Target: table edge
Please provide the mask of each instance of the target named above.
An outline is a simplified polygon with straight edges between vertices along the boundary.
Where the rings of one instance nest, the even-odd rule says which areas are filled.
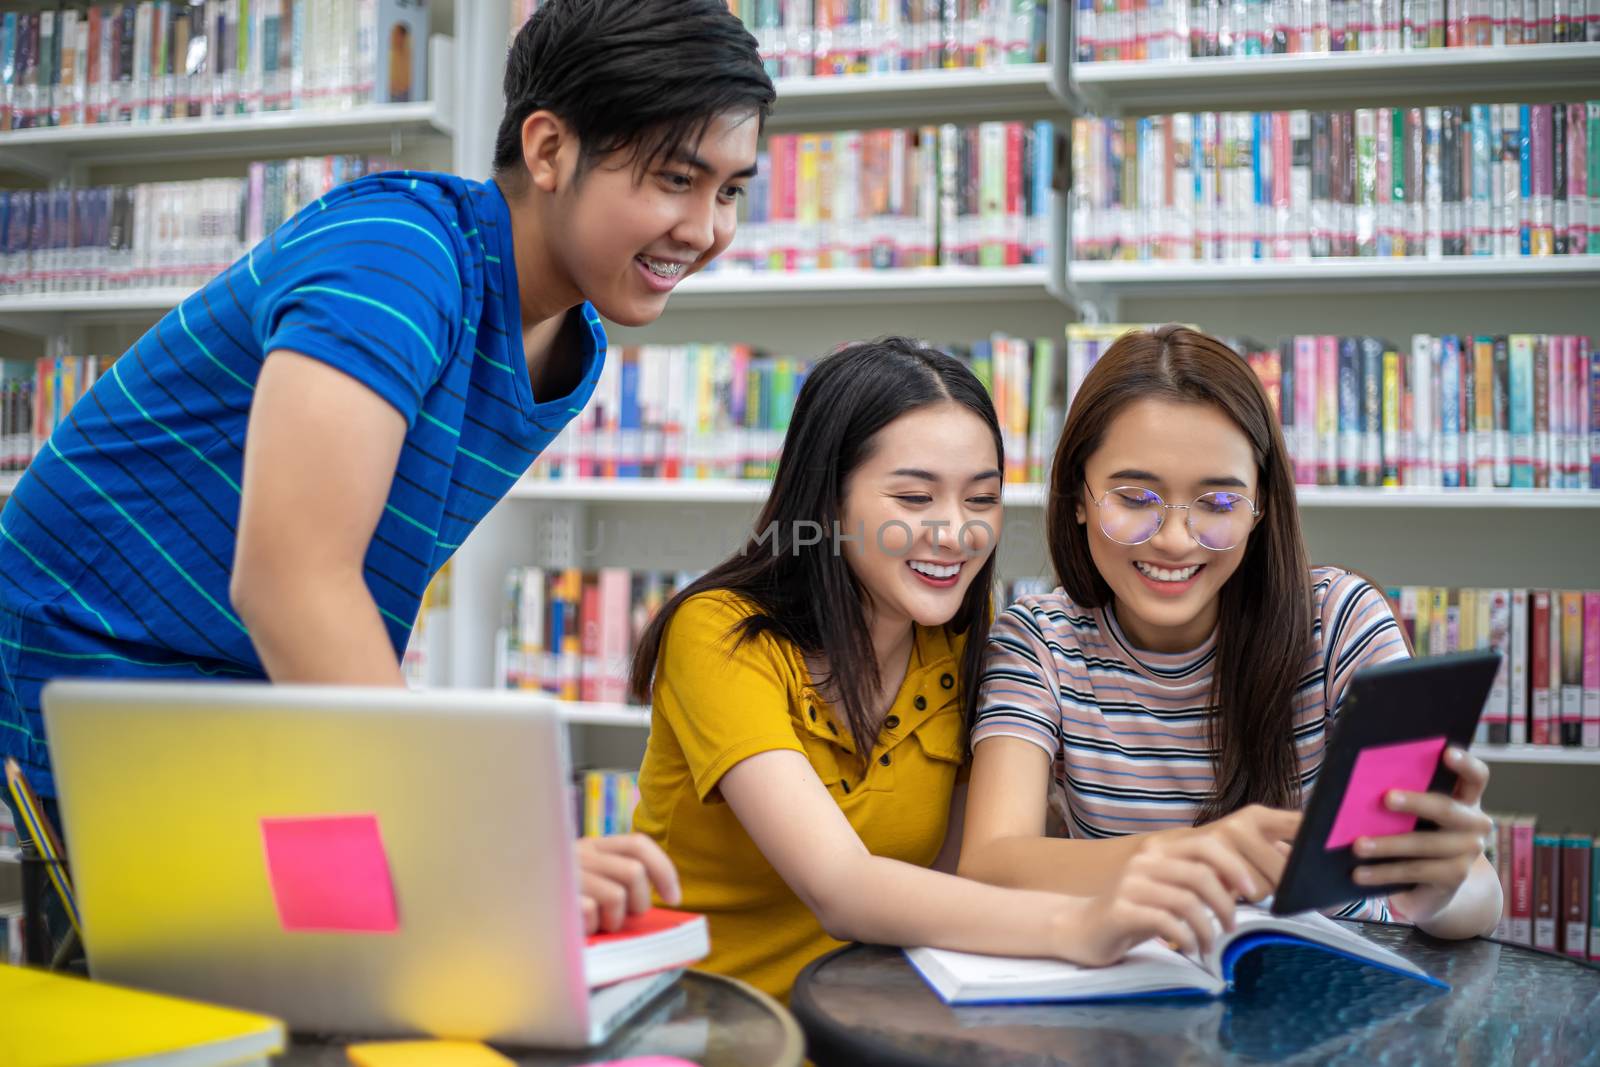
[[[736,978],[708,971],[693,969],[686,973],[698,980],[706,980],[727,986],[755,1001],[766,1009],[778,1022],[784,1033],[783,1049],[779,1052],[778,1067],[801,1067],[806,1057],[806,1036],[795,1016],[787,1009],[768,994]]]

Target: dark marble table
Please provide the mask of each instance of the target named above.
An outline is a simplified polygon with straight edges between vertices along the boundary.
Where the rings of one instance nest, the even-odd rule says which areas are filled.
[[[968,1067],[1043,1067],[1064,1064],[1124,1065],[1331,1064],[1365,1067],[1378,1064],[1543,1065],[1600,1064],[1600,968],[1493,941],[1441,942],[1406,927],[1360,924],[1365,935],[1394,949],[1453,987],[1449,993],[1310,949],[1286,946],[1263,949],[1241,960],[1234,992],[1220,1001],[1192,998],[1070,1005],[946,1006],[896,949],[853,945],[816,960],[799,977],[789,1004],[807,1035],[810,1055],[818,1067],[925,1065]]]
[[[649,1055],[675,1056],[706,1067],[800,1067],[804,1052],[802,1035],[794,1019],[772,999],[742,983],[719,976],[691,971],[653,1002],[603,1046],[579,1052],[500,1049],[524,1067],[566,1067]],[[285,1055],[273,1062],[284,1067],[349,1067],[343,1042],[297,1037]]]

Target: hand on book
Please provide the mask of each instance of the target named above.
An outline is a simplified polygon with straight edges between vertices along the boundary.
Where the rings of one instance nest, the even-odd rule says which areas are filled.
[[[652,908],[652,888],[668,906],[677,906],[681,898],[677,874],[671,861],[655,842],[642,834],[628,834],[580,838],[576,844],[581,880],[581,903],[586,934],[619,929],[630,915],[642,914]]]
[[[1115,884],[1104,893],[1086,900],[1077,942],[1063,957],[1082,963],[1098,966],[1116,962],[1138,943],[1155,936],[1187,954],[1205,954],[1221,933],[1232,929],[1238,899],[1258,901],[1272,891],[1282,873],[1285,855],[1279,845],[1293,839],[1301,814],[1254,805],[1203,827],[1148,834],[1124,866]]]
[[[1150,833],[1147,847],[1209,866],[1241,898],[1256,902],[1272,893],[1281,878],[1291,846],[1303,818],[1299,811],[1275,809],[1255,803],[1202,826]]]
[[[1385,801],[1390,810],[1413,814],[1436,825],[1439,829],[1376,837],[1361,837],[1353,844],[1356,856],[1372,861],[1356,868],[1354,875],[1357,884],[1413,883],[1415,888],[1392,896],[1391,903],[1397,913],[1417,924],[1425,924],[1446,908],[1484,855],[1485,846],[1494,824],[1479,807],[1489,778],[1489,768],[1483,761],[1453,746],[1444,753],[1445,764],[1458,775],[1453,794],[1391,791]]]

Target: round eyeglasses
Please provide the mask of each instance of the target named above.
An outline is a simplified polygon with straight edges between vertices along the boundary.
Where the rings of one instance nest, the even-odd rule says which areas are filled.
[[[1234,548],[1247,537],[1256,519],[1257,511],[1254,501],[1236,492],[1214,491],[1202,494],[1188,504],[1167,504],[1152,490],[1135,486],[1119,486],[1109,490],[1097,500],[1101,530],[1111,541],[1130,546],[1146,543],[1160,530],[1170,509],[1185,510],[1187,530],[1196,543],[1205,549],[1220,552]]]

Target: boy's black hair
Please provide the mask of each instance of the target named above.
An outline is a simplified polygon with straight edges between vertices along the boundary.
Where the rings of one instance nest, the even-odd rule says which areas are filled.
[[[551,111],[573,128],[581,146],[580,173],[595,160],[627,148],[641,171],[686,145],[693,146],[718,113],[748,110],[763,124],[777,95],[760,59],[757,42],[722,0],[547,0],[522,27],[509,50],[504,81],[506,108],[497,134],[493,164],[496,174],[510,176],[522,170],[521,127],[530,113],[542,109]]]

